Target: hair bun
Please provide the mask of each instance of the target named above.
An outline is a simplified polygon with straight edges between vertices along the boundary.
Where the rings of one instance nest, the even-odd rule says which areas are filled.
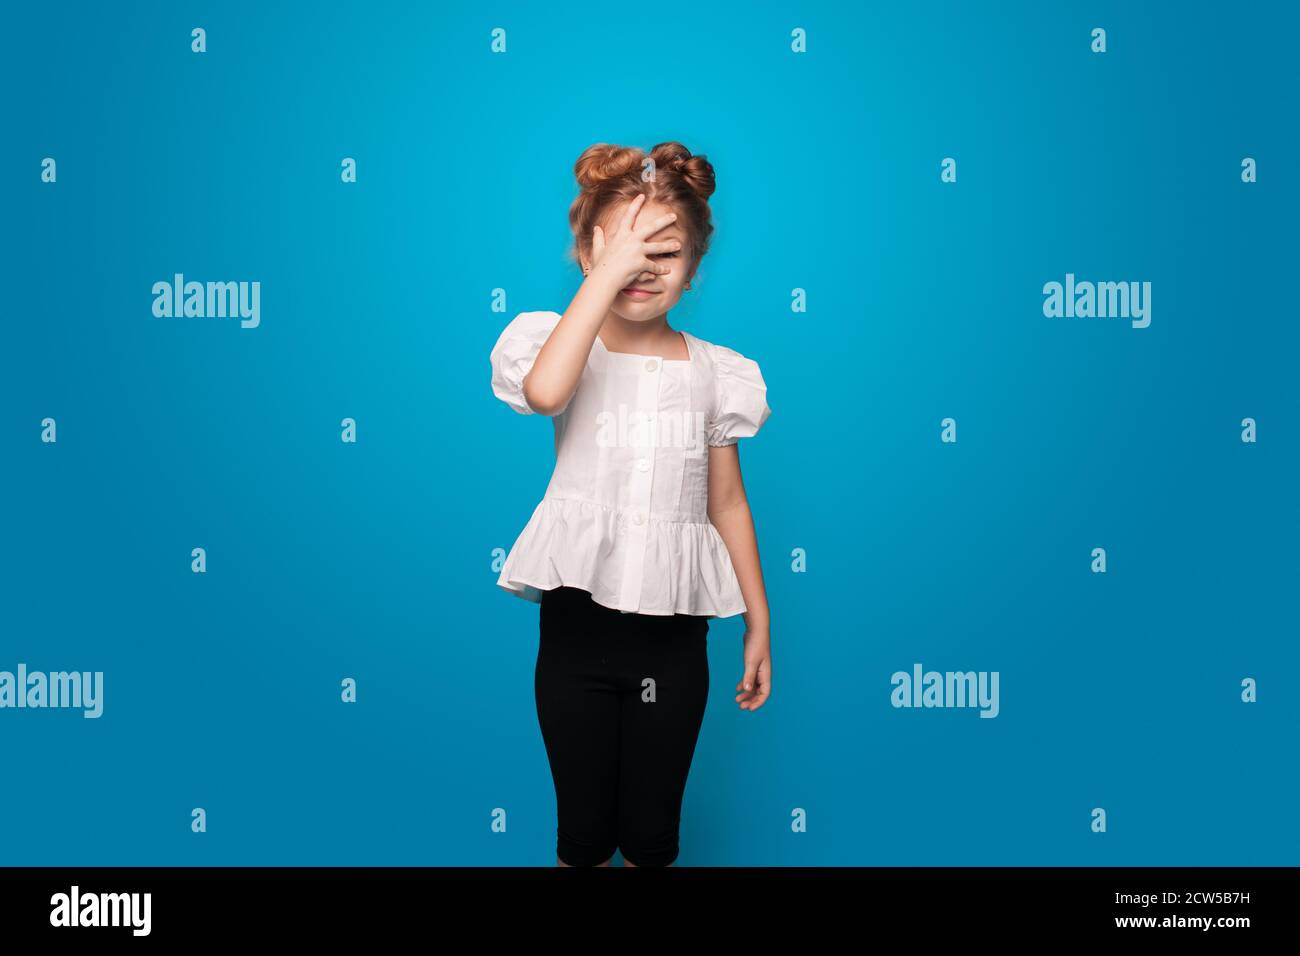
[[[680,142],[670,141],[655,146],[650,153],[656,167],[669,169],[681,176],[685,183],[705,201],[715,192],[716,182],[713,167],[704,154],[693,155],[687,147]]]
[[[600,142],[589,147],[584,151],[575,164],[575,177],[583,190],[594,190],[607,181],[624,177],[630,172],[639,168],[645,155],[643,151],[634,147],[625,147]]]

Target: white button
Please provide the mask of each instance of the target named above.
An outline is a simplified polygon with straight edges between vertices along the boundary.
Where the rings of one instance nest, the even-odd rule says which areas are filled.
[[[649,470],[650,466],[650,461],[646,458],[639,458],[636,463],[636,467],[643,472]]]
[[[656,359],[652,358],[645,363],[645,367],[647,371],[653,371],[657,369],[658,363]]]
[[[644,523],[644,517],[641,513],[637,513],[634,517],[634,524],[640,525]]]

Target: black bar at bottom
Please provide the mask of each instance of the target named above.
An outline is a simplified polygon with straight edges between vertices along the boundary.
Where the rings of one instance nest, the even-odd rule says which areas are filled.
[[[846,931],[865,944],[882,932],[902,932],[917,940],[948,937],[984,940],[1109,935],[1204,937],[1227,943],[1257,931],[1286,930],[1300,872],[1297,867],[802,867],[744,868],[705,867],[568,869],[550,866],[531,868],[487,867],[36,867],[0,869],[0,925],[6,938],[72,936],[79,943],[146,938],[202,943],[261,940],[381,941],[434,933],[423,938],[499,944],[513,932],[531,945],[596,941],[593,930],[610,928],[654,940],[669,926],[691,925],[713,927],[719,940],[762,945],[766,933],[790,929],[815,946],[827,931]]]

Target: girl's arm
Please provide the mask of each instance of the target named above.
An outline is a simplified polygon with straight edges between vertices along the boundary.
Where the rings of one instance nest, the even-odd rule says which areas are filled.
[[[523,381],[524,396],[529,406],[541,414],[551,416],[566,405],[576,388],[598,333],[616,296],[623,286],[614,287],[616,277],[597,269],[588,275],[563,315],[540,350],[532,368]]]
[[[592,255],[595,262],[574,298],[540,350],[530,371],[523,381],[524,396],[530,407],[544,415],[552,415],[565,406],[575,391],[597,335],[617,295],[643,272],[661,275],[671,271],[671,266],[650,259],[649,255],[679,250],[678,240],[651,242],[647,238],[676,219],[676,214],[668,214],[640,226],[634,225],[646,194],[640,194],[629,205],[607,247],[601,228],[597,226],[593,234]]]
[[[727,547],[745,601],[744,676],[737,686],[737,701],[743,709],[755,710],[765,702],[771,691],[770,618],[753,523],[741,475],[737,444],[709,447],[708,490],[708,515]]]

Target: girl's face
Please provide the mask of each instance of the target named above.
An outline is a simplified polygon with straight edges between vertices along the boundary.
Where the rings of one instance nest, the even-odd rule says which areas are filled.
[[[643,272],[627,287],[632,290],[648,290],[652,295],[630,295],[621,291],[615,298],[610,310],[628,321],[644,321],[664,315],[676,305],[690,276],[689,250],[685,232],[680,225],[680,218],[648,237],[648,241],[660,242],[675,239],[680,241],[683,248],[677,251],[651,254],[650,259],[670,267],[671,271],[661,275],[649,272]],[[633,226],[646,223],[676,210],[647,199],[643,204]],[[607,237],[620,221],[629,203],[624,201],[608,208],[599,224]]]

